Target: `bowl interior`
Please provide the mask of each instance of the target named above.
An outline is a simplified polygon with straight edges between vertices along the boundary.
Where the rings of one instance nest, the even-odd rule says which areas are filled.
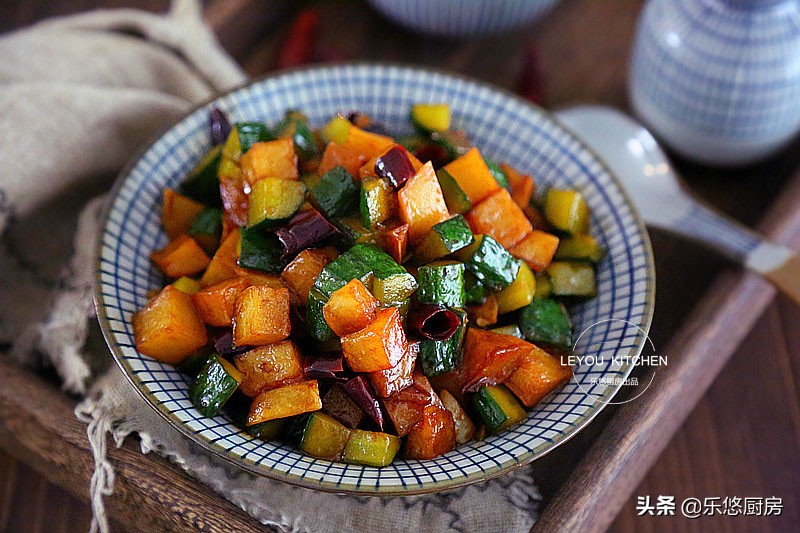
[[[102,329],[118,363],[137,390],[180,431],[204,447],[251,471],[308,487],[345,492],[408,494],[448,488],[478,481],[545,454],[575,434],[601,410],[633,367],[631,362],[610,356],[635,356],[641,351],[651,321],[654,285],[652,255],[644,228],[616,181],[587,149],[543,112],[506,93],[466,79],[432,71],[380,65],[347,65],[292,71],[273,76],[226,95],[198,109],[174,126],[143,154],[117,184],[101,234],[96,300]],[[369,114],[398,135],[412,132],[407,116],[414,102],[447,102],[452,106],[454,127],[465,130],[484,155],[532,173],[539,187],[573,187],[583,192],[592,212],[592,232],[608,253],[597,268],[598,298],[572,308],[577,333],[585,331],[575,353],[600,357],[599,363],[577,365],[574,379],[531,411],[527,420],[503,434],[465,445],[433,461],[398,460],[384,469],[342,464],[311,458],[279,443],[261,441],[237,429],[226,417],[205,418],[193,407],[187,396],[188,379],[171,367],[140,355],[134,348],[131,315],[146,303],[148,290],[161,287],[165,281],[149,261],[149,253],[167,243],[160,226],[161,197],[164,187],[175,187],[210,146],[206,117],[212,105],[223,109],[234,121],[257,120],[275,123],[287,109],[302,109],[317,127],[338,112],[361,111]]]

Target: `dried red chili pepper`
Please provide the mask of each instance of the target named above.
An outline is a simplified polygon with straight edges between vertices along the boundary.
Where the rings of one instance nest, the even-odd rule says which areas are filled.
[[[295,67],[305,65],[313,60],[316,46],[317,32],[319,25],[319,13],[314,8],[308,8],[300,12],[292,24],[284,41],[276,56],[275,67],[279,69]]]
[[[423,305],[409,311],[407,319],[407,323],[410,330],[419,336],[427,339],[443,341],[449,339],[455,332],[461,324],[459,317],[452,311],[444,307],[435,305]]]
[[[538,51],[534,45],[530,44],[525,49],[523,63],[523,67],[518,86],[518,93],[525,98],[539,105],[543,105],[545,100],[544,81],[541,70],[541,65]]]

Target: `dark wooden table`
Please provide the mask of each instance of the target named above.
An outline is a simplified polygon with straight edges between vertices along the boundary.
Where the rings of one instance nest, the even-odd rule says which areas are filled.
[[[782,517],[767,519],[736,517],[692,520],[676,517],[636,517],[634,497],[622,510],[610,529],[617,531],[789,531],[800,522],[800,310],[780,298],[770,306],[633,495],[674,495],[679,502],[685,497],[782,496],[784,504]],[[627,58],[641,2],[637,0],[565,0],[536,27],[483,40],[455,42],[420,37],[393,27],[356,0],[317,2],[322,22],[319,47],[325,57],[399,61],[447,68],[513,89],[524,67],[526,46],[536,46],[545,89],[545,106],[552,109],[578,103],[600,103],[626,109]],[[87,504],[56,487],[31,468],[0,451],[0,531],[78,531],[86,529],[90,515]],[[729,265],[710,252],[655,231],[651,233],[657,261],[658,289],[656,312],[651,336],[657,347],[665,345],[717,275]],[[800,163],[798,143],[763,164],[733,171],[705,168],[676,159],[676,164],[699,194],[724,211],[747,223],[756,223]],[[224,45],[253,77],[270,70],[275,52],[300,4],[275,1],[228,0],[209,4],[208,13]],[[51,15],[70,13],[92,8],[126,6],[162,11],[168,3],[162,0],[8,0],[0,4],[0,32],[15,29]],[[553,496],[614,412],[609,410],[575,439],[534,465],[545,499]]]

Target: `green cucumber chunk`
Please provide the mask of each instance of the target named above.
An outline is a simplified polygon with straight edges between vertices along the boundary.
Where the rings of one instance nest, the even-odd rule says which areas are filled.
[[[306,330],[314,339],[320,342],[325,342],[334,338],[334,333],[325,320],[323,312],[324,306],[328,299],[319,289],[313,286],[309,293],[306,306]]]
[[[467,271],[465,274],[465,300],[467,305],[478,305],[483,304],[487,297],[492,291],[487,286],[480,282],[472,272]]]
[[[586,263],[563,261],[553,261],[547,269],[547,273],[550,279],[552,295],[554,297],[566,297],[579,299],[592,298],[596,296],[596,287],[595,274],[593,265]]]
[[[487,235],[475,236],[475,243],[457,253],[457,257],[465,262],[466,268],[472,272],[483,284],[495,290],[499,290],[511,284],[516,278],[520,265],[519,260],[515,258],[501,245],[494,239]]]
[[[305,200],[306,187],[303,182],[273,178],[264,178],[253,184],[249,198],[248,225],[253,226],[260,224],[264,227],[273,227],[285,222],[293,216],[300,208]]]
[[[211,207],[222,207],[222,203],[219,190],[218,170],[222,155],[222,146],[215,146],[210,150],[190,172],[180,185],[177,191],[182,195]]]
[[[316,156],[319,150],[316,140],[310,127],[306,116],[298,111],[291,110],[286,112],[284,119],[276,126],[276,136],[279,138],[289,138],[293,140],[296,153],[301,161],[306,161]]]
[[[235,128],[238,134],[240,154],[245,154],[256,142],[264,142],[274,140],[275,136],[265,124],[258,122],[241,122],[236,124]]]
[[[457,215],[452,218],[434,225],[429,233],[420,241],[415,250],[417,260],[425,262],[440,258],[463,249],[473,243],[475,238],[466,221],[462,215]]]
[[[459,308],[463,307],[466,302],[464,279],[465,268],[463,263],[455,261],[436,261],[419,267],[417,277],[419,287],[416,297],[420,303],[435,304]]]
[[[318,411],[306,415],[302,415],[292,420],[288,434],[288,440],[309,455],[320,458],[335,460],[340,457],[350,437],[351,430],[329,415]]]
[[[510,186],[507,175],[497,163],[490,158],[484,157],[484,160],[490,172],[500,186],[505,189],[510,190]]]
[[[285,262],[281,259],[282,247],[277,237],[272,233],[265,232],[259,227],[252,227],[240,229],[240,253],[238,261],[239,266],[263,271],[272,274],[280,274],[285,266]]]
[[[563,304],[551,299],[534,299],[530,304],[521,310],[518,319],[518,325],[525,339],[532,343],[551,347],[563,352],[570,352],[572,348],[572,337],[573,327],[567,311]]]
[[[366,177],[362,182],[361,186],[359,207],[363,226],[367,229],[372,229],[379,224],[391,218],[394,213],[394,203],[396,199],[393,189],[388,180],[374,177]]]
[[[227,361],[213,353],[208,359],[189,389],[189,397],[195,407],[206,417],[216,416],[222,407],[237,389],[239,385],[239,372]]]
[[[321,212],[328,218],[345,216],[355,213],[358,207],[360,190],[353,178],[342,166],[337,166],[325,173],[313,188],[311,194]]]
[[[356,429],[352,431],[345,447],[342,458],[344,462],[379,467],[383,467],[391,464],[401,445],[401,441],[398,437],[385,433],[368,431]]]
[[[437,178],[444,197],[447,208],[452,213],[462,214],[467,212],[471,207],[471,202],[468,196],[459,185],[455,179],[444,169],[437,170]]]
[[[594,237],[587,235],[576,235],[571,237],[560,239],[554,258],[556,260],[566,260],[596,263],[600,261],[603,257],[605,252]]]
[[[484,386],[473,396],[473,406],[491,433],[496,434],[523,420],[526,416],[526,411],[508,389],[504,385]]]

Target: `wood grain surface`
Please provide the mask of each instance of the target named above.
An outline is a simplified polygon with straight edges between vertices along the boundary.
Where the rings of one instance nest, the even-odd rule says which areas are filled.
[[[800,311],[780,300],[770,306],[720,376],[632,494],[611,498],[627,502],[611,526],[611,531],[777,531],[800,521],[797,456],[800,437]],[[565,0],[536,27],[478,41],[456,42],[422,37],[394,27],[356,0],[312,2],[321,11],[320,59],[387,60],[434,66],[467,74],[513,90],[524,67],[526,47],[533,46],[540,61],[546,107],[553,108],[578,103],[601,103],[626,109],[627,60],[641,0]],[[659,349],[666,346],[726,263],[709,251],[652,231],[658,274],[658,293],[655,319],[651,336]],[[731,171],[697,166],[678,158],[674,161],[696,191],[712,203],[745,223],[756,223],[800,163],[798,143],[760,165]],[[208,11],[223,42],[251,75],[260,76],[269,69],[294,12],[308,2],[209,1]],[[0,531],[51,531],[54,506],[67,508],[59,521],[70,524],[64,531],[84,531],[89,515],[86,506],[44,481],[38,474],[0,452]],[[635,495],[686,497],[735,496],[783,496],[785,509],[781,521],[749,520],[739,517],[691,520],[659,517],[635,517]],[[0,3],[0,31],[10,30],[51,15],[69,13],[100,6],[122,6],[164,10],[167,0],[8,0]],[[552,499],[597,436],[618,411],[611,409],[566,445],[534,465],[545,498]],[[85,498],[87,470],[71,470],[67,480],[48,472],[49,477]],[[124,512],[134,506],[116,496],[110,503],[110,513],[135,530],[143,529]],[[44,471],[52,464],[26,450],[17,450],[18,457]],[[139,455],[131,445],[121,450],[123,467]],[[198,526],[185,516],[169,525],[173,529]],[[748,324],[738,321],[730,327],[743,338]],[[613,472],[601,481],[607,486],[621,472]],[[718,301],[736,296],[717,293]],[[125,471],[138,480],[134,466]],[[126,489],[144,495],[138,485]],[[16,434],[7,436],[12,442],[20,439]],[[85,453],[77,463],[87,465]],[[679,426],[682,415],[670,423]],[[743,303],[743,313],[753,301]],[[605,524],[614,516],[602,516]],[[705,385],[698,379],[698,392]],[[276,6],[265,11],[264,4]]]

